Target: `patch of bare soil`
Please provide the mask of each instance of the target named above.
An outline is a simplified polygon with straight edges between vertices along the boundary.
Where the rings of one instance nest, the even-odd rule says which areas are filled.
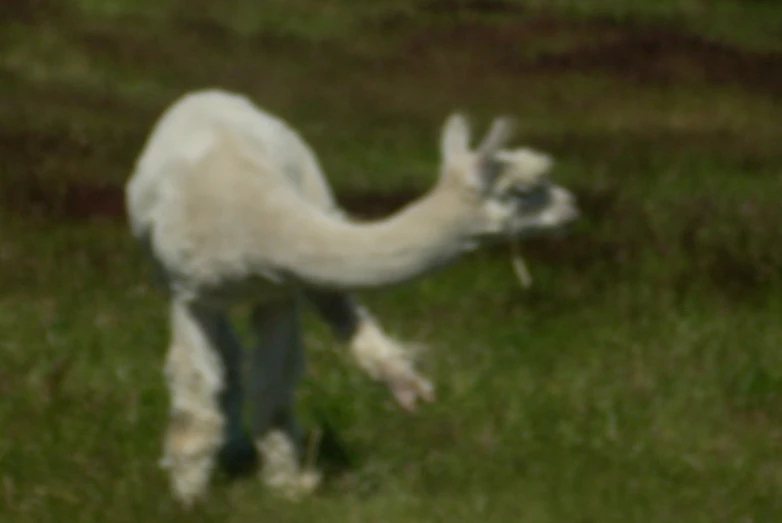
[[[0,131],[0,157],[8,170],[13,166],[16,170],[12,176],[0,178],[0,204],[3,210],[20,216],[60,222],[75,222],[96,219],[116,219],[124,215],[122,190],[108,183],[78,182],[71,181],[80,175],[82,170],[93,167],[91,157],[97,147],[106,145],[94,143],[78,133],[62,132],[43,133]]]
[[[420,197],[423,193],[419,190],[407,189],[400,189],[393,192],[382,193],[366,192],[347,192],[337,195],[341,207],[357,218],[366,220],[379,219],[389,216],[403,207]]]
[[[392,55],[381,58],[372,55],[364,65],[371,68],[397,68],[415,74],[432,74],[445,68],[459,73],[465,80],[474,75],[518,75],[521,79],[536,75],[568,72],[617,76],[646,84],[667,85],[691,85],[706,84],[735,85],[751,91],[782,97],[782,52],[764,52],[749,50],[710,40],[676,27],[606,19],[571,20],[528,13],[521,7],[496,0],[460,2],[458,10],[447,0],[422,3],[421,10],[440,14],[449,22],[414,31],[405,19],[378,24],[377,31],[406,35]],[[195,47],[230,54],[236,62],[245,43],[225,27],[189,8],[175,12],[170,21],[171,44],[162,48],[154,35],[127,30],[76,29],[77,34],[90,53],[124,66],[159,66],[200,79],[199,68],[202,53],[192,53]],[[261,53],[278,52],[297,56],[300,62],[332,60],[352,55],[354,51],[338,42],[322,42],[315,47],[295,38],[268,34],[254,37],[251,45]],[[9,0],[0,20],[9,13],[18,19],[33,21],[58,15],[54,0]],[[503,13],[503,20],[482,21],[479,17],[457,16],[454,12]],[[243,66],[238,74],[251,86],[264,71]]]
[[[124,197],[121,188],[111,184],[94,182],[66,183],[55,186],[32,177],[26,186],[15,190],[14,198],[3,206],[18,213],[59,223],[80,222],[98,220],[119,221],[125,218]]]
[[[746,50],[713,41],[669,27],[605,20],[590,20],[574,21],[540,17],[509,16],[502,24],[467,21],[457,23],[441,29],[430,28],[410,37],[399,59],[404,56],[424,68],[438,54],[445,52],[474,58],[469,61],[460,60],[460,66],[468,69],[463,73],[491,74],[501,72],[525,76],[561,72],[615,75],[645,83],[680,85],[698,83],[729,84],[759,92],[782,96],[782,53]]]
[[[45,20],[51,20],[63,17],[67,10],[64,2],[57,0],[3,0],[0,12],[0,22],[12,22],[32,24]]]

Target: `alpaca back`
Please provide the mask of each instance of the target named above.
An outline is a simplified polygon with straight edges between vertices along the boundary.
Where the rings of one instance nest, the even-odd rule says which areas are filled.
[[[160,202],[161,186],[179,183],[173,177],[186,177],[197,171],[201,163],[224,143],[224,133],[236,133],[252,150],[252,154],[261,159],[270,168],[259,171],[257,175],[267,177],[266,183],[272,188],[279,184],[285,184],[293,188],[310,203],[324,210],[340,214],[333,195],[318,163],[316,156],[300,136],[282,120],[261,110],[243,96],[214,89],[189,93],[173,103],[157,121],[136,163],[134,171],[126,186],[126,202],[130,225],[135,236],[142,237],[148,235]],[[215,172],[212,176],[219,177],[221,173]]]

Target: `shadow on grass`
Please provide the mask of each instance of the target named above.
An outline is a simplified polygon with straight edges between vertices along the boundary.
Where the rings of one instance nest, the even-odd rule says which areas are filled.
[[[319,423],[320,428],[314,449],[315,467],[324,474],[325,486],[338,484],[342,478],[357,466],[357,459],[349,450],[336,429],[323,419]],[[228,482],[238,481],[259,473],[262,463],[261,458],[254,446],[248,441],[241,440],[238,444],[224,446],[219,453],[219,461],[222,480]],[[312,432],[306,436],[308,442],[315,439],[315,433]]]

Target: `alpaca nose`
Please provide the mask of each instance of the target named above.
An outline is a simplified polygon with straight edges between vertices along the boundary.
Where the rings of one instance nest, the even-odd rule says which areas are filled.
[[[577,204],[576,198],[573,193],[561,187],[557,187],[554,189],[555,195],[555,201],[557,202],[557,206],[562,210],[562,222],[570,222],[580,217],[581,216],[581,212]]]

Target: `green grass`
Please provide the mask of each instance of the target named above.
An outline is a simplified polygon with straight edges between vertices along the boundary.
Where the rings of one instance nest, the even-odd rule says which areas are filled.
[[[782,129],[779,125],[782,83],[774,68],[740,69],[761,59],[759,49],[779,49],[780,8],[759,2],[739,9],[739,2],[617,2],[529,2],[529,12],[421,14],[417,2],[275,2],[263,13],[248,3],[186,10],[186,2],[82,2],[60,7],[44,1],[0,17],[0,286],[0,521],[6,523],[136,521],[502,522],[774,523],[782,520],[782,326],[782,229],[778,196],[782,191]],[[314,497],[296,505],[273,499],[253,478],[214,484],[209,504],[187,516],[171,501],[166,478],[156,466],[168,407],[161,370],[168,333],[165,300],[152,286],[150,268],[131,239],[123,218],[87,223],[53,210],[31,213],[37,179],[55,202],[76,182],[122,184],[159,112],[183,91],[210,85],[240,90],[295,124],[315,147],[338,192],[422,190],[433,181],[438,129],[449,110],[464,107],[482,128],[496,112],[519,117],[519,141],[551,151],[558,160],[556,178],[577,192],[586,215],[566,238],[531,242],[524,248],[536,282],[529,292],[518,288],[505,248],[475,254],[428,279],[362,297],[392,333],[430,345],[423,364],[438,385],[439,400],[411,417],[395,408],[388,393],[368,381],[313,316],[307,316],[308,375],[300,390],[301,414],[311,428],[328,422],[342,442],[352,465]],[[629,38],[642,21],[671,39],[681,31],[710,38],[720,52],[684,45],[655,59],[587,65],[586,47]],[[568,56],[572,66],[559,68],[551,59]],[[622,24],[605,26],[607,14]]]

